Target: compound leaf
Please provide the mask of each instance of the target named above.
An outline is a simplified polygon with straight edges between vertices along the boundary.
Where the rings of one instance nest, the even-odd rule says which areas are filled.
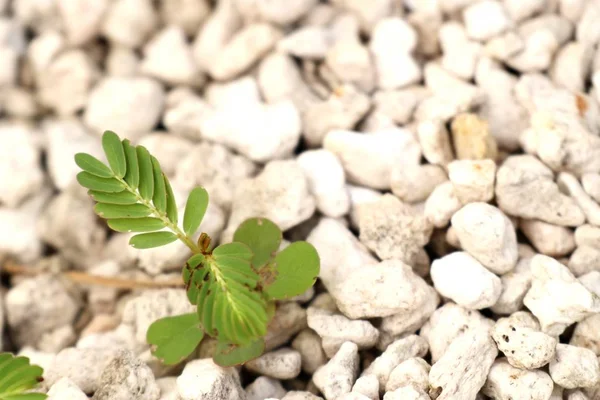
[[[189,236],[193,236],[200,225],[208,207],[209,197],[207,191],[202,187],[195,187],[190,193],[186,203],[183,222],[183,226],[185,233]]]
[[[164,364],[169,365],[177,364],[189,356],[196,348],[203,338],[204,333],[200,326],[198,315],[194,313],[164,318],[158,320],[151,324],[147,332],[147,342],[151,345],[152,353],[155,357],[159,358]]]
[[[25,357],[16,357],[9,353],[0,353],[0,400],[15,400],[46,399],[45,395],[37,393],[23,393],[26,391],[36,388],[42,380],[43,370],[41,367],[30,364],[29,359]],[[31,396],[32,394],[37,396]]]
[[[136,196],[132,193],[128,191],[125,191],[113,193],[102,192],[90,190],[88,193],[95,201],[100,203],[119,204],[136,204],[137,200]]]
[[[121,178],[125,176],[127,165],[123,145],[119,137],[113,131],[105,131],[102,137],[102,145],[107,159],[112,170],[117,177]]]
[[[159,230],[165,227],[165,225],[163,221],[157,218],[149,217],[143,217],[145,218],[121,219],[109,219],[107,223],[110,228],[118,232],[151,232]]]
[[[113,173],[111,169],[99,160],[91,155],[84,153],[77,153],[74,157],[76,164],[83,170],[91,174],[99,177],[108,178],[113,177]]]
[[[162,231],[158,232],[155,232],[138,234],[130,238],[129,244],[133,247],[137,249],[146,249],[151,248],[158,247],[169,244],[177,240],[177,236],[173,233],[168,231]]]
[[[139,192],[143,199],[147,200],[151,200],[153,198],[154,188],[154,175],[152,161],[151,156],[146,148],[142,146],[136,146],[136,151],[138,160],[139,174]]]
[[[124,179],[133,189],[137,189],[139,184],[139,168],[138,164],[137,153],[135,147],[130,144],[129,140],[125,139],[122,143],[125,154],[126,160],[126,173]]]
[[[94,206],[95,213],[101,217],[106,219],[135,218],[148,217],[152,212],[152,210],[143,204],[130,204],[126,205],[120,204],[98,203]]]
[[[244,363],[260,356],[264,352],[265,346],[264,339],[260,338],[254,341],[253,341],[246,345],[242,346],[220,342],[217,343],[216,350],[213,358],[216,364],[225,367],[230,367],[243,364]]]
[[[84,171],[77,174],[76,178],[80,185],[88,189],[104,192],[108,192],[112,193],[116,192],[120,192],[124,190],[125,186],[115,178],[107,178],[99,177],[88,172]]]
[[[273,268],[275,275],[275,279],[266,289],[266,294],[273,299],[285,299],[301,294],[314,284],[319,274],[320,268],[320,260],[316,250],[311,244],[301,241],[293,243],[277,254],[275,258]]]
[[[153,202],[156,208],[161,212],[165,212],[167,207],[167,194],[165,184],[165,178],[161,170],[160,164],[157,159],[153,155],[151,157],[153,172],[154,185]]]
[[[178,222],[178,212],[176,200],[173,191],[169,182],[166,176],[164,179],[166,191],[166,199],[167,203],[166,210],[168,219],[175,224],[179,223]]]
[[[252,218],[243,222],[236,230],[233,237],[233,242],[240,242],[245,244],[252,250],[253,254],[252,265],[256,268],[263,266],[270,259],[274,256],[281,243],[282,237],[282,233],[278,226],[270,220],[263,218]]]

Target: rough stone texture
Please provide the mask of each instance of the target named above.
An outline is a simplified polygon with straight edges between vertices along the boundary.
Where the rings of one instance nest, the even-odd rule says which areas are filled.
[[[600,369],[598,359],[595,353],[591,350],[574,346],[563,344],[558,344],[556,348],[556,353],[554,359],[550,362],[549,371],[550,375],[555,382],[561,386],[568,389],[572,389],[580,387],[591,387],[597,385],[600,380]]]
[[[338,351],[328,363],[318,369],[313,376],[313,381],[317,387],[321,390],[327,400],[332,400],[336,399],[340,396],[350,392],[356,380],[359,369],[359,357],[357,345],[351,342],[345,342]]]
[[[247,369],[255,373],[282,380],[287,379],[292,379],[299,375],[301,371],[301,356],[299,352],[289,348],[282,348],[275,351],[266,353],[255,359],[249,361],[244,365]]]
[[[492,398],[506,400],[510,399],[525,398],[536,400],[549,399],[552,393],[554,385],[553,381],[547,373],[539,370],[530,371],[524,370],[511,366],[505,358],[500,358],[495,361],[490,370],[486,383],[482,389],[482,393]]]
[[[191,361],[187,364],[181,374],[177,379],[177,392],[181,400],[198,400],[202,399],[217,400],[234,400],[246,397],[245,393],[240,384],[238,372],[233,368],[224,368],[217,365],[210,358]]]

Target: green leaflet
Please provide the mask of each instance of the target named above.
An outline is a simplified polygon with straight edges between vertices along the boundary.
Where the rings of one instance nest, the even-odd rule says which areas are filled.
[[[205,261],[205,256],[201,254],[195,254],[187,260],[185,267],[183,268],[182,275],[183,280],[186,286],[186,293],[191,304],[197,305],[199,293],[202,287],[206,282],[204,279],[208,273],[208,268],[203,265]]]
[[[126,159],[126,173],[124,179],[133,189],[137,189],[139,184],[139,169],[136,148],[130,144],[129,140],[125,139],[122,143]]]
[[[274,282],[267,287],[265,293],[273,299],[286,299],[301,294],[314,284],[320,272],[320,262],[318,254],[314,247],[308,242],[293,242],[276,256],[274,268],[275,276]]]
[[[43,400],[47,399],[47,395],[42,393],[21,393],[23,394],[19,394],[7,395],[3,397],[0,397],[0,400]]]
[[[43,369],[29,363],[29,359],[25,357],[16,357],[9,353],[0,353],[0,400],[4,400],[11,399],[15,400],[46,399],[45,395],[37,394],[33,397],[28,394],[22,393],[28,390],[36,388],[42,379]]]
[[[133,204],[137,202],[137,198],[134,194],[127,191],[112,193],[102,192],[90,190],[88,193],[95,201],[100,203],[119,204]]]
[[[199,323],[198,317],[196,313],[190,313],[177,316],[163,318],[158,320],[151,324],[147,332],[147,342],[151,345],[153,355],[160,359],[165,365],[172,365],[181,362],[193,352],[201,341],[204,335]]]
[[[108,178],[113,177],[113,173],[112,170],[99,160],[92,156],[88,154],[84,153],[77,153],[74,157],[76,164],[83,170],[91,174],[99,177]]]
[[[159,211],[164,212],[166,211],[167,203],[167,194],[165,184],[165,178],[161,170],[160,165],[158,161],[155,157],[151,156],[152,165],[153,169],[154,189],[153,198],[153,202],[155,206]]]
[[[144,218],[122,219],[110,219],[106,222],[110,228],[118,232],[150,232],[159,230],[165,227],[164,222],[158,218],[146,217]]]
[[[257,269],[266,264],[268,260],[274,257],[281,243],[282,237],[282,231],[271,221],[264,218],[252,218],[243,222],[236,230],[233,237],[233,242],[240,242],[245,244],[252,250],[253,254],[252,265]]]
[[[130,240],[129,243],[131,246],[137,249],[146,249],[151,248],[158,247],[169,244],[177,240],[177,236],[173,233],[168,231],[162,231],[160,232],[144,233],[133,236]]]
[[[196,187],[190,192],[185,209],[183,223],[183,227],[186,235],[193,236],[200,225],[208,206],[209,198],[207,191],[202,187]]]
[[[139,218],[149,216],[152,212],[152,210],[143,204],[133,204],[125,205],[119,204],[97,203],[94,208],[95,212],[101,217],[107,219],[130,218]]]
[[[143,199],[148,200],[152,200],[154,191],[154,175],[152,162],[151,157],[149,153],[145,147],[141,146],[137,146],[136,151],[138,160],[139,172],[139,192]]]
[[[176,200],[174,196],[173,191],[169,182],[166,176],[164,179],[166,191],[166,197],[167,205],[166,210],[168,219],[175,224],[179,223],[178,222],[178,213]]]
[[[118,136],[113,131],[105,131],[102,137],[102,145],[106,156],[110,166],[115,175],[120,178],[125,176],[127,166],[126,161],[125,154],[122,143]]]
[[[258,357],[262,354],[265,348],[265,344],[264,339],[260,338],[244,346],[229,344],[222,342],[218,342],[217,345],[215,354],[213,358],[216,364],[225,367],[230,367],[239,365]]]
[[[104,192],[120,192],[124,190],[125,186],[115,178],[102,178],[85,171],[77,173],[76,178],[80,185],[88,189]]]

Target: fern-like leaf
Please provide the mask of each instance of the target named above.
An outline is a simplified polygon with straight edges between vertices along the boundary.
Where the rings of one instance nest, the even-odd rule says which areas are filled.
[[[30,389],[35,389],[42,380],[43,369],[39,366],[31,365],[28,358],[20,356],[16,357],[9,353],[0,353],[0,400],[41,400],[46,399],[47,395],[39,393],[27,393]]]

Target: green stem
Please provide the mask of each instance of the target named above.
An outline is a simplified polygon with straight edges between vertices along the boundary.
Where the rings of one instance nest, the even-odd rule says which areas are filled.
[[[141,203],[147,207],[164,223],[166,227],[170,229],[194,254],[202,254],[202,251],[198,245],[188,236],[183,232],[181,230],[176,224],[169,220],[165,212],[162,212],[155,207],[150,201],[145,199],[140,196],[136,190],[129,186],[127,182],[122,178],[115,176],[115,178],[125,185],[126,189],[136,197],[137,201]]]

